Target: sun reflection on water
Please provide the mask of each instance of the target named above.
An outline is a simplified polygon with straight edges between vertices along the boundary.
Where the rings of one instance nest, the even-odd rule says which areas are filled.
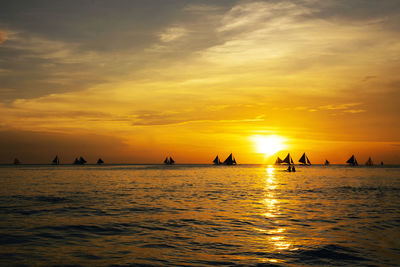
[[[267,211],[263,215],[268,218],[275,218],[280,215],[280,211],[279,200],[277,199],[276,192],[277,185],[275,173],[275,168],[271,165],[267,167],[266,172],[265,189],[266,197],[263,201]],[[290,249],[291,243],[287,239],[285,234],[286,228],[282,227],[277,228],[269,230],[268,232],[268,242],[274,246],[278,250],[283,250]]]

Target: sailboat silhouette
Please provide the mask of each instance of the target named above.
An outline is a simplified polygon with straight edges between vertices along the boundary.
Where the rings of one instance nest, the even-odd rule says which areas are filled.
[[[104,162],[100,157],[97,162],[98,165],[100,165],[104,163]]]
[[[330,165],[330,163],[326,158],[324,165]]]
[[[52,164],[55,165],[59,165],[59,159],[57,154],[56,157],[53,159]]]
[[[173,157],[166,157],[164,161],[164,164],[169,165],[171,165],[175,163],[175,161],[171,158]]]
[[[289,164],[290,165],[294,165],[293,159],[291,157],[289,152],[288,154],[282,162],[283,163]]]
[[[237,164],[235,158],[234,159],[232,152],[228,157],[223,163],[223,164],[228,165],[235,165]]]
[[[353,155],[345,162],[347,163],[351,166],[358,166],[358,163],[354,155]]]
[[[311,165],[311,164],[308,158],[304,152],[302,156],[299,160],[299,162],[303,164],[301,165]]]
[[[218,165],[222,164],[221,163],[220,158],[219,160],[218,154],[214,160],[213,159],[213,164]]]
[[[83,165],[87,163],[87,161],[82,157],[78,158],[80,159],[76,158],[75,159],[75,160],[73,164],[78,165]]]
[[[374,165],[372,160],[371,157],[369,157],[365,165],[369,166],[373,166]]]
[[[281,158],[280,160],[280,157],[277,157],[276,162],[275,160],[275,165],[279,165],[283,162]]]

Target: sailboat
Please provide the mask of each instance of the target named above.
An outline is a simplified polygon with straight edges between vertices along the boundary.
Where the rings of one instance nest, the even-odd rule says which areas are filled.
[[[308,158],[304,152],[302,156],[299,160],[299,162],[303,164],[304,165],[311,165],[311,164]]]
[[[169,165],[171,165],[175,163],[175,161],[171,158],[173,157],[166,157],[164,161],[164,164]]]
[[[294,165],[293,159],[291,157],[289,152],[288,154],[282,162],[283,163],[289,164],[290,165]]]
[[[21,163],[18,158],[15,158],[13,163],[14,165],[18,165],[21,164]]]
[[[213,164],[218,165],[222,164],[221,163],[220,158],[219,160],[218,154],[214,160],[213,159]]]
[[[76,158],[75,159],[74,164],[77,165],[83,165],[88,162],[82,157],[78,158],[80,159]]]
[[[228,157],[223,163],[223,164],[228,165],[235,165],[237,164],[235,159],[232,154],[232,152]]]
[[[330,163],[326,158],[324,165],[330,165]]]
[[[100,157],[97,162],[98,165],[100,165],[104,163],[104,162]]]
[[[275,160],[275,165],[279,165],[283,162],[281,158],[280,160],[280,157],[277,157],[276,162]]]
[[[358,163],[354,155],[352,155],[350,159],[345,162],[347,163],[351,166],[358,166]]]
[[[57,154],[56,157],[53,159],[52,164],[55,165],[59,165],[59,159]]]
[[[369,157],[365,165],[369,166],[373,166],[374,165],[372,160],[371,157]]]

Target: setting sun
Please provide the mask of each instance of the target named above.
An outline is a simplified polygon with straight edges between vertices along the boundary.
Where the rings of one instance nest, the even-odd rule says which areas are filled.
[[[253,139],[256,149],[258,153],[261,153],[267,156],[270,156],[276,153],[285,148],[284,139],[282,137],[274,135],[270,135],[268,136],[254,136]]]

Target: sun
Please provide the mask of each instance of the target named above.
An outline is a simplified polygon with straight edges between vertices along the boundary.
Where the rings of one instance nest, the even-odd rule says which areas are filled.
[[[282,150],[286,147],[284,143],[285,139],[282,137],[275,135],[266,135],[268,136],[262,135],[257,135],[252,138],[256,148],[257,152],[260,153],[264,154],[266,156],[270,156]]]

